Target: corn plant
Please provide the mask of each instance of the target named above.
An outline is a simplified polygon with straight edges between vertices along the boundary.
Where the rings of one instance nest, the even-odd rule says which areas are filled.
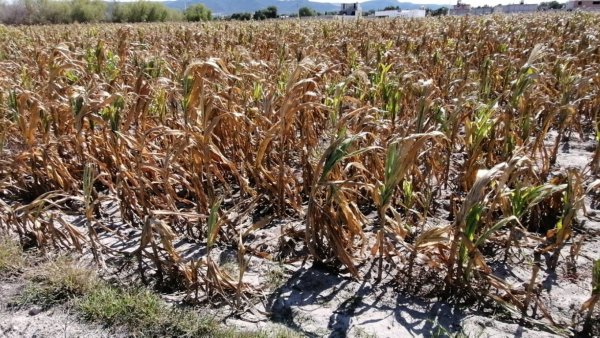
[[[377,242],[371,251],[374,256],[378,251],[380,255],[380,268],[378,278],[381,279],[382,269],[381,270],[383,256],[386,251],[387,243],[385,231],[387,223],[387,218],[386,213],[389,208],[397,187],[407,174],[418,158],[421,154],[420,150],[429,139],[443,138],[444,135],[440,132],[432,132],[425,134],[414,134],[408,137],[399,139],[392,142],[388,147],[386,156],[384,176],[383,182],[378,184],[378,189],[374,191],[373,196],[378,212],[379,225],[377,228]],[[397,227],[401,224],[393,224],[392,227]]]
[[[192,298],[244,308],[254,290],[245,281],[249,254],[265,260],[284,257],[321,263],[357,278],[372,278],[365,266],[380,263],[377,279],[383,279],[382,273],[396,274],[408,290],[454,290],[456,295],[494,301],[526,321],[533,321],[532,304],[551,325],[557,312],[553,303],[546,309],[538,288],[543,257],[552,271],[562,264],[561,253],[569,249],[568,272],[575,271],[592,236],[577,236],[578,215],[597,182],[582,188],[598,172],[600,151],[580,142],[597,142],[600,89],[598,47],[600,20],[597,15],[578,13],[538,13],[526,16],[452,17],[413,20],[341,22],[336,21],[212,22],[199,28],[190,24],[99,25],[71,26],[1,27],[0,50],[0,226],[16,234],[25,244],[64,250],[91,251],[100,262],[102,256],[134,257],[143,282],[182,286]],[[231,277],[212,258],[224,247],[238,248],[239,275]],[[528,276],[522,285],[511,285],[495,272],[503,257],[505,269],[514,268],[518,259],[533,263],[520,266]],[[590,170],[561,168],[570,158],[568,146],[591,158]],[[273,223],[298,225],[281,231],[283,237],[262,243],[253,236],[255,231],[274,232]],[[177,245],[182,241],[206,246],[209,254],[191,259]],[[135,250],[109,250],[98,237],[116,241],[122,247],[132,244],[119,235],[132,233]],[[70,223],[64,213],[85,214],[83,227]],[[108,203],[119,207],[115,213],[106,218]],[[389,262],[389,271],[383,271],[383,260]],[[534,228],[547,230],[541,237]]]
[[[522,222],[525,215],[528,212],[537,205],[541,203],[546,199],[555,194],[561,192],[567,188],[566,184],[559,185],[547,184],[536,186],[522,187],[519,183],[514,189],[506,193],[508,197],[510,205],[510,214]],[[511,244],[513,243],[516,223],[512,223],[505,246],[505,251],[504,262],[508,261]]]
[[[350,254],[354,246],[354,237],[364,237],[362,226],[365,221],[364,217],[353,202],[349,199],[348,188],[356,187],[358,183],[349,178],[341,179],[339,172],[334,172],[335,177],[330,178],[330,174],[336,170],[343,159],[354,157],[376,148],[373,147],[356,148],[356,143],[367,134],[361,134],[347,136],[342,128],[340,135],[334,139],[325,151],[314,171],[316,175],[312,184],[307,213],[305,238],[308,247],[315,259],[326,261],[334,257],[347,267],[353,275],[358,276],[358,272]]]
[[[581,307],[580,312],[585,312],[585,324],[584,331],[590,331],[591,322],[595,308],[597,304],[600,299],[600,260],[594,260],[592,267],[592,286],[591,297],[583,303]]]

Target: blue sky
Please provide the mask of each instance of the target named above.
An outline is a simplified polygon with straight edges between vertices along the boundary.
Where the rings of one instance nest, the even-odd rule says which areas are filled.
[[[499,4],[518,4],[520,0],[463,0],[463,3],[469,4],[473,6],[479,6],[488,5],[493,6]],[[400,0],[403,2],[407,2],[429,4],[437,4],[444,5],[448,6],[456,4],[456,0]],[[357,1],[355,0],[310,0],[317,2],[324,2],[335,3],[350,2]],[[537,4],[543,1],[548,1],[550,0],[533,1],[529,0],[525,0],[525,4]],[[358,0],[358,2],[363,2],[366,0]],[[559,2],[565,2],[560,0],[559,0]]]

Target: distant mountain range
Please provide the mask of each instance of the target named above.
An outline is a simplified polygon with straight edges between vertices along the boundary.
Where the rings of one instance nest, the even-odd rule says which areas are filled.
[[[285,14],[296,13],[299,7],[309,7],[318,12],[325,12],[338,11],[341,7],[339,3],[329,3],[315,2],[307,0],[175,0],[173,1],[164,1],[165,5],[171,8],[182,9],[193,4],[202,3],[212,11],[214,15],[229,15],[234,13],[253,12],[271,6],[277,6],[279,14]],[[402,9],[417,9],[423,6],[434,10],[443,6],[436,4],[425,5],[406,2],[400,2],[396,0],[372,0],[361,3],[363,11],[376,10],[380,10],[389,6],[398,6]]]

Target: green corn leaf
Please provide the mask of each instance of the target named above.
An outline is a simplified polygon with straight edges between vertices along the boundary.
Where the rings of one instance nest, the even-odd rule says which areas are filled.
[[[592,295],[599,296],[600,296],[600,259],[598,259],[594,261],[594,262],[592,270]]]
[[[207,244],[208,248],[212,247],[216,239],[217,234],[219,230],[218,213],[221,204],[221,200],[218,200],[211,208],[210,213],[207,224],[208,235],[207,238]]]
[[[515,216],[510,216],[499,221],[489,228],[476,240],[475,245],[477,247],[482,244],[495,232],[509,224],[509,223],[514,221],[515,222],[520,224],[519,219]]]

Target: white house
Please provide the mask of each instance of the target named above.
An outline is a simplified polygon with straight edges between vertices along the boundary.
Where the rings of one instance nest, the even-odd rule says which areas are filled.
[[[387,17],[388,18],[394,18],[398,17],[407,18],[416,18],[425,17],[426,15],[426,10],[422,9],[415,9],[413,10],[392,10],[380,11],[376,11],[374,15],[376,17],[383,18]]]
[[[357,2],[355,3],[345,3],[341,4],[341,9],[339,13],[339,15],[350,16],[360,16],[362,13],[362,9],[360,5],[361,4]]]
[[[459,0],[456,5],[452,7],[449,11],[449,15],[486,15],[496,13],[510,14],[519,13],[527,13],[536,12],[538,9],[538,5],[534,4],[524,4],[524,0],[521,0],[519,4],[503,5],[498,5],[494,7],[487,6],[472,8],[470,5],[464,4]],[[600,3],[600,1],[592,1],[596,2]]]
[[[481,7],[471,8],[469,15],[476,15],[478,16],[483,15],[488,15],[493,13],[494,12],[494,8],[489,6],[483,6]]]
[[[396,10],[386,10],[382,11],[376,11],[374,15],[376,17],[395,17],[399,16],[400,11]]]
[[[514,13],[527,13],[536,12],[538,9],[538,5],[534,4],[513,4],[511,5],[500,5],[495,7],[494,9],[494,13],[503,13],[507,14]]]
[[[467,4],[462,3],[460,0],[458,0],[456,5],[452,6],[449,10],[448,13],[449,15],[462,16],[470,14],[471,8],[471,6]]]
[[[524,0],[521,0],[519,4],[501,5],[496,6],[494,9],[494,13],[503,13],[507,14],[516,13],[528,13],[535,12],[539,9],[537,4],[526,4],[525,5]]]

